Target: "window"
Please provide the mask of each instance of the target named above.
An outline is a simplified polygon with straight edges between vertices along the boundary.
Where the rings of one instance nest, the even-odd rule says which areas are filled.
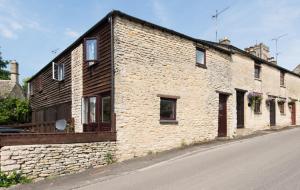
[[[166,98],[161,98],[160,103],[160,120],[176,120],[176,99]]]
[[[83,124],[92,123],[96,123],[96,111],[97,105],[96,107],[97,102],[97,98],[95,97],[87,97],[82,99],[82,122]]]
[[[105,96],[101,98],[101,96],[93,96],[91,97],[86,97],[82,99],[82,122],[83,124],[96,123],[110,123],[111,121],[111,97],[109,96]]]
[[[31,82],[29,82],[28,85],[28,90],[27,94],[30,96],[32,96],[34,94],[33,91],[33,86]]]
[[[65,68],[64,64],[58,64],[54,62],[52,63],[52,67],[53,79],[59,81],[60,81],[64,80],[65,76]]]
[[[97,41],[94,37],[93,39],[86,39],[85,43],[86,53],[86,60],[89,66],[94,65],[96,60],[97,60]]]
[[[106,96],[108,97],[103,97],[102,100],[102,122],[105,123],[110,123],[111,119],[111,100],[110,96]]]
[[[255,65],[254,68],[254,75],[255,79],[260,79],[261,77],[261,66],[257,65]]]
[[[96,123],[96,97],[90,97],[89,100],[89,123]]]
[[[206,64],[206,59],[205,50],[198,48],[196,50],[196,61],[197,65],[200,65],[205,66]]]
[[[285,73],[281,71],[280,74],[280,86],[283,86],[284,88],[285,84]]]
[[[261,113],[261,100],[255,99],[254,102],[254,113],[259,114]]]
[[[278,104],[281,115],[284,115],[285,113],[285,103],[283,102],[278,102]]]

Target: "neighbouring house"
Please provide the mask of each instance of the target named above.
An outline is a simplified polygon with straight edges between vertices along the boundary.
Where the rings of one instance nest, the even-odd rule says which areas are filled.
[[[270,58],[267,45],[261,44],[242,50],[230,44],[229,39],[225,39],[217,43],[193,38],[177,32],[128,15],[119,11],[112,11],[50,62],[41,70],[31,78],[28,92],[32,109],[32,116],[33,122],[42,122],[55,121],[59,119],[74,120],[75,132],[106,131],[116,132],[117,142],[116,149],[117,159],[122,160],[144,155],[150,152],[157,152],[188,144],[215,139],[217,137],[232,137],[245,130],[249,132],[277,126],[300,125],[300,74],[281,67]]]
[[[25,99],[24,91],[19,83],[19,67],[17,62],[15,61],[11,61],[10,64],[10,80],[0,80],[0,98],[10,97],[15,98],[21,99]]]

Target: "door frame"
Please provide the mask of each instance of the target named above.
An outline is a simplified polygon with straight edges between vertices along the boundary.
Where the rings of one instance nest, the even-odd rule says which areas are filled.
[[[238,129],[241,128],[245,128],[245,94],[247,91],[248,90],[237,89],[236,87],[235,91],[236,89],[236,117],[237,115],[236,120],[236,126]],[[242,101],[243,106],[242,107],[242,125],[239,125],[238,123],[239,119],[237,118],[239,118],[238,109],[238,94],[241,94],[243,98]]]
[[[227,107],[228,101],[228,97],[233,94],[229,93],[217,91],[219,100],[218,103],[218,132],[217,130],[218,134],[218,137],[227,137],[228,133],[228,116],[227,118],[228,109],[227,111],[228,105]],[[225,108],[224,112],[225,116],[225,121],[222,122],[224,122],[222,126],[221,122],[223,121],[221,121],[220,112],[221,111],[220,109],[221,97],[224,98],[225,102]]]
[[[291,125],[296,125],[296,102],[292,102],[288,104],[290,105],[288,106],[292,106],[290,107],[291,113]]]
[[[269,109],[270,114],[269,112],[270,115],[269,116],[270,122],[270,126],[276,126],[276,103],[275,99],[271,99],[273,100],[270,100]],[[271,108],[273,104],[274,112],[272,115]],[[272,117],[274,113],[274,117],[273,119]],[[273,124],[273,120],[274,118],[274,123]]]

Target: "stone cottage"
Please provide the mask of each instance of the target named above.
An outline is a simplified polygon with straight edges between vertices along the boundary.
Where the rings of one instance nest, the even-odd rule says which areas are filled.
[[[0,98],[10,97],[15,98],[21,99],[25,99],[24,91],[19,83],[19,72],[18,63],[15,61],[11,61],[10,64],[10,80],[0,80]]]
[[[123,160],[144,155],[148,153],[166,150],[186,144],[215,139],[217,137],[232,137],[240,133],[245,133],[277,126],[300,125],[300,75],[281,67],[270,59],[267,46],[261,44],[242,50],[234,46],[226,39],[218,43],[197,39],[131,16],[118,11],[112,11],[55,58],[48,63],[44,68],[31,78],[29,92],[33,115],[33,121],[46,122],[61,119],[75,119],[75,132],[102,131],[116,131],[117,143],[116,153],[119,160]]]

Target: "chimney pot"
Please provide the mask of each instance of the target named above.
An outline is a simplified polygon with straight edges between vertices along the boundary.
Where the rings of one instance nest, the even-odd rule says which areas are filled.
[[[229,45],[231,44],[231,42],[227,37],[223,37],[225,38],[219,40],[219,42],[220,44]]]
[[[19,83],[19,66],[17,62],[15,61],[17,60],[12,60],[10,63],[10,77],[12,82],[15,83]]]

